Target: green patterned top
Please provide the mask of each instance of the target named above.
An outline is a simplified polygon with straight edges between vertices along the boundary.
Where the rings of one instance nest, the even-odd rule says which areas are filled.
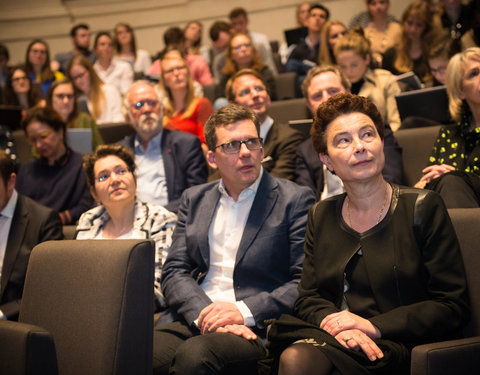
[[[472,116],[469,110],[465,110],[461,119],[456,125],[442,127],[436,140],[429,160],[429,165],[440,164],[446,164],[454,166],[457,170],[471,172],[480,175],[480,128],[476,128],[472,130],[469,129],[472,121]]]

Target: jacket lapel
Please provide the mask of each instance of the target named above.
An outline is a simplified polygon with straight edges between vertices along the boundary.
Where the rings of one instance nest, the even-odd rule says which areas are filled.
[[[263,225],[273,209],[278,198],[277,184],[274,178],[269,175],[265,170],[263,175],[249,214],[247,221],[237,253],[236,260],[236,264],[239,263],[257,236]]]
[[[161,141],[161,149],[164,166],[166,182],[167,184],[168,199],[169,201],[173,200],[173,195],[172,195],[175,190],[174,184],[175,180],[175,171],[176,173],[175,162],[172,148],[171,146],[170,131],[164,128]]]
[[[218,185],[214,184],[210,190],[205,193],[204,199],[202,199],[202,202],[198,208],[198,215],[196,215],[198,224],[198,229],[196,232],[198,235],[198,244],[201,255],[207,266],[209,265],[210,253],[208,238],[209,231],[218,202],[220,198],[220,193],[218,189]]]

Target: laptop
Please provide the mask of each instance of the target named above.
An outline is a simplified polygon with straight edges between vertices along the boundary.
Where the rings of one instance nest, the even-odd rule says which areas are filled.
[[[301,28],[289,29],[284,31],[285,40],[286,40],[288,46],[292,45],[297,44],[304,38],[308,35],[308,28],[304,27],[299,27]]]
[[[92,152],[92,129],[88,128],[67,128],[67,142],[70,148],[74,151],[81,154],[87,154]]]
[[[288,123],[290,127],[298,131],[302,134],[304,140],[311,136],[310,135],[310,131],[313,121],[313,119],[302,119],[300,120],[290,120]]]
[[[3,125],[7,127],[11,130],[15,130],[19,128],[22,120],[22,111],[21,107],[17,106],[7,105],[0,105],[0,125]]]
[[[403,122],[408,117],[420,117],[429,119],[437,122],[440,124],[446,124],[452,121],[451,120],[448,108],[448,98],[446,90],[446,86],[439,86],[428,88],[404,92],[395,96],[400,117]]]

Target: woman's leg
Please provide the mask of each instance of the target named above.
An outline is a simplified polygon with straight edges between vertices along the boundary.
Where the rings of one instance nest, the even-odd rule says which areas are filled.
[[[332,364],[324,353],[311,344],[303,343],[290,345],[286,350],[284,350],[280,357],[279,368],[279,375],[306,375],[310,374],[319,375],[326,375],[330,374],[333,368]]]

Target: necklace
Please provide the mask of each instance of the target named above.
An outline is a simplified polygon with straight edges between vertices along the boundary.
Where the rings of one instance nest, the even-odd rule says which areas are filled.
[[[384,200],[375,225],[379,223],[381,219],[386,205],[388,194],[388,183],[386,183],[385,186],[386,186]],[[347,215],[350,227],[353,228],[350,212],[350,206],[349,201],[350,203],[350,199],[347,194]]]

